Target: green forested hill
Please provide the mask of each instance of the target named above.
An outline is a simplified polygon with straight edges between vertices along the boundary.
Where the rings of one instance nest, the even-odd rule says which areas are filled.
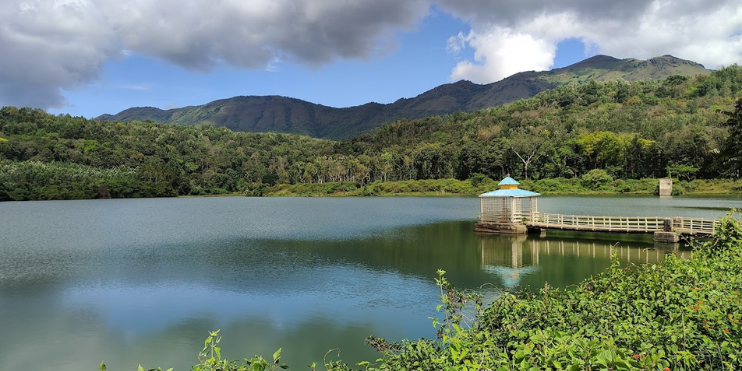
[[[224,126],[236,131],[293,133],[321,138],[344,139],[369,131],[384,124],[400,119],[410,119],[449,114],[460,111],[469,112],[501,105],[533,96],[547,89],[571,83],[583,83],[589,81],[608,81],[622,79],[627,81],[648,80],[658,80],[674,75],[688,76],[707,75],[711,72],[699,64],[669,56],[656,57],[648,60],[622,59],[599,55],[567,67],[550,71],[519,73],[498,82],[482,85],[466,81],[443,85],[409,99],[402,99],[390,104],[369,103],[364,105],[346,108],[333,108],[291,98],[276,96],[244,96],[214,101],[204,105],[165,110],[149,107],[127,109],[115,115],[103,115],[98,119],[121,122],[151,120],[156,122],[192,125],[205,123],[217,126]]]
[[[565,85],[503,107],[393,122],[365,134],[339,142],[294,135],[233,132],[223,127],[166,125],[147,122],[117,123],[48,114],[40,110],[9,107],[0,109],[0,199],[31,199],[158,196],[239,192],[256,195],[272,184],[350,182],[342,187],[362,187],[372,182],[447,178],[466,179],[486,176],[497,179],[508,173],[519,179],[575,178],[598,183],[618,179],[636,179],[667,176],[668,170],[681,179],[739,177],[742,123],[739,114],[730,129],[729,116],[720,111],[734,111],[734,101],[742,96],[742,67],[734,65],[701,77],[672,76],[662,81],[615,81]]]

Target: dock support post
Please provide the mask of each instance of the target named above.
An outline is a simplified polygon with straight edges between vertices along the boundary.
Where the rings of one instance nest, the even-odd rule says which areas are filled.
[[[663,219],[663,231],[658,231],[654,232],[653,241],[661,243],[675,243],[679,242],[679,234],[674,231],[675,227],[675,222],[673,218]]]
[[[666,232],[671,232],[674,230],[674,226],[673,219],[669,218],[670,219],[664,219],[663,222],[663,231]]]
[[[653,241],[660,243],[678,243],[679,241],[679,234],[675,232],[669,231],[671,232],[660,231],[658,231],[654,233]]]

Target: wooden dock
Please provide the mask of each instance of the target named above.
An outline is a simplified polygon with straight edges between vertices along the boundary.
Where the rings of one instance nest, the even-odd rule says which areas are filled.
[[[530,229],[537,229],[546,230],[551,229],[619,233],[672,233],[680,235],[699,236],[710,236],[714,231],[720,220],[714,219],[675,217],[636,217],[569,215],[544,213],[538,213],[526,219],[524,224]]]
[[[549,230],[563,230],[620,233],[654,233],[654,241],[662,243],[678,243],[681,235],[690,236],[711,236],[721,221],[714,219],[675,217],[639,217],[571,215],[543,213],[538,211],[538,199],[539,193],[518,189],[519,183],[508,176],[497,185],[501,188],[480,195],[480,211],[479,220],[474,227],[474,231],[480,233],[510,234],[514,235],[525,234],[536,229],[543,234]]]

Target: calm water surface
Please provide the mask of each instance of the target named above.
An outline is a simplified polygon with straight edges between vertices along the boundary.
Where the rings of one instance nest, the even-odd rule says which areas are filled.
[[[492,299],[503,289],[542,284],[566,287],[606,268],[613,251],[625,262],[655,262],[674,249],[671,245],[654,247],[649,236],[552,234],[545,238],[477,235],[472,231],[479,207],[477,198],[207,198],[17,202],[0,202],[0,370],[93,370],[104,360],[111,370],[134,370],[139,362],[146,367],[164,366],[189,371],[209,330],[222,329],[224,355],[235,359],[260,354],[268,356],[282,346],[285,361],[296,370],[314,361],[320,363],[327,350],[339,348],[343,359],[352,362],[378,357],[363,341],[372,334],[393,340],[434,336],[429,317],[435,315],[438,293],[433,281],[437,268],[447,269],[449,278],[457,287],[479,289]],[[540,200],[541,211],[572,214],[721,217],[731,207],[742,208],[740,198],[545,197]],[[688,254],[682,246],[675,253]]]

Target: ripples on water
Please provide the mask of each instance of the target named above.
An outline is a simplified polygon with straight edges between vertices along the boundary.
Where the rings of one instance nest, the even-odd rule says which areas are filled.
[[[17,202],[0,203],[0,329],[0,369],[76,370],[93,369],[104,359],[111,369],[135,369],[137,364],[190,369],[208,331],[222,328],[224,355],[235,359],[256,354],[269,355],[282,346],[285,360],[295,369],[321,359],[328,349],[340,347],[344,360],[376,359],[377,355],[362,342],[370,333],[394,340],[434,335],[428,317],[434,315],[438,292],[432,281],[438,268],[446,269],[450,280],[459,287],[483,290],[492,299],[503,288],[544,285],[568,286],[605,269],[614,250],[625,262],[654,262],[669,252],[682,253],[663,246],[655,251],[650,239],[626,240],[611,250],[617,235],[559,235],[546,238],[483,236],[471,232],[479,209],[477,198],[235,198],[159,199]],[[741,207],[739,199],[661,199],[642,197],[546,197],[539,202],[541,211],[579,214],[719,217],[727,207]]]

